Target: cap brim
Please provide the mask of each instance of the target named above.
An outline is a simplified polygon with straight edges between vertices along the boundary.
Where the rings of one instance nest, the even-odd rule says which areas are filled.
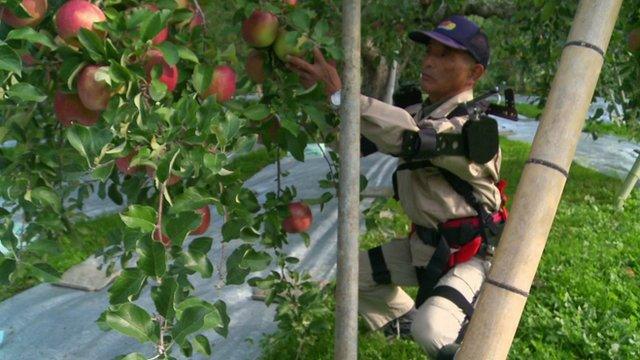
[[[433,39],[447,46],[457,49],[464,50],[468,50],[465,46],[450,38],[440,33],[432,31],[413,31],[408,34],[410,39],[419,43],[427,44],[431,39]]]

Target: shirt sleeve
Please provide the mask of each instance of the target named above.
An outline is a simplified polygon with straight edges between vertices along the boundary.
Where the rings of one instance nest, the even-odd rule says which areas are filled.
[[[360,99],[361,109],[361,133],[375,144],[381,152],[398,155],[401,151],[402,139],[402,133],[406,130],[417,131],[419,130],[412,116],[406,110],[363,95],[362,94]]]
[[[485,164],[479,164],[472,162],[464,156],[440,155],[430,159],[434,165],[445,169],[460,177],[462,180],[469,181],[480,178],[491,178],[494,182],[498,181],[501,156],[500,151],[493,159]],[[464,117],[456,117],[449,119],[427,120],[421,122],[421,127],[433,127],[437,133],[461,133],[462,127],[467,119]]]

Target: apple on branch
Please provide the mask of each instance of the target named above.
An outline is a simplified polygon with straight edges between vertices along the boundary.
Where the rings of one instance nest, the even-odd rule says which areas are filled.
[[[296,33],[287,31],[283,29],[280,29],[277,37],[273,45],[273,49],[277,57],[284,62],[289,55],[298,57],[302,57],[304,54],[304,46],[308,40],[307,36],[301,34],[296,36]]]
[[[636,28],[632,30],[631,30],[628,35],[628,47],[632,52],[640,50],[640,28]]]
[[[86,108],[83,104],[78,95],[74,94],[64,93],[60,91],[57,91],[54,99],[54,112],[57,119],[62,125],[66,127],[76,123],[87,126],[95,125],[99,118],[99,113]]]
[[[249,54],[246,61],[245,70],[249,78],[254,82],[258,84],[262,83],[266,80],[265,69],[265,54],[261,51],[253,49]]]
[[[153,49],[146,52],[146,59],[145,68],[147,76],[147,80],[151,82],[151,72],[156,65],[161,66],[161,72],[159,78],[159,80],[167,86],[167,90],[170,92],[174,91],[178,81],[179,77],[179,73],[178,69],[176,65],[169,65],[166,61],[162,52],[158,50]]]
[[[134,150],[126,156],[116,159],[115,162],[117,169],[124,174],[129,175],[139,172],[144,170],[144,167],[140,166],[130,166],[131,161],[135,155],[137,155],[138,151]]]
[[[212,75],[211,81],[208,87],[204,92],[203,97],[214,96],[218,102],[222,103],[231,99],[235,93],[236,89],[236,73],[232,68],[226,65],[222,65],[215,68]]]
[[[252,15],[243,22],[242,29],[242,37],[250,46],[261,48],[270,46],[275,40],[278,34],[278,20],[277,16],[270,12],[266,11],[257,10],[252,13]]]
[[[211,217],[211,213],[208,205],[203,207],[196,210],[198,213],[202,215],[202,219],[201,222],[197,228],[190,232],[190,235],[199,235],[203,234],[208,230],[210,223]]]
[[[86,65],[79,74],[77,85],[79,98],[87,109],[98,111],[106,109],[111,96],[111,91],[109,85],[104,81],[96,79],[96,73],[103,67],[96,65]]]
[[[307,231],[310,227],[312,223],[312,213],[308,205],[303,202],[293,202],[288,205],[288,209],[290,214],[285,220],[284,218],[282,225],[284,230],[288,233],[298,233]]]
[[[70,0],[63,4],[59,9],[55,16],[55,23],[59,36],[68,43],[78,46],[78,42],[76,38],[79,31],[83,28],[89,30],[93,30],[93,23],[100,22],[107,20],[102,10],[97,6],[88,1],[82,0]]]
[[[158,34],[156,34],[152,40],[153,45],[157,45],[167,40],[167,39],[169,35],[169,29],[168,27],[164,27]],[[154,4],[146,4],[146,7],[149,9],[153,12],[158,12],[159,8]]]
[[[22,8],[29,14],[29,17],[22,18],[13,13],[10,9],[4,7],[0,7],[0,12],[2,12],[2,22],[6,23],[13,28],[28,27],[34,27],[40,23],[45,17],[48,6],[47,0],[23,0],[21,3]]]

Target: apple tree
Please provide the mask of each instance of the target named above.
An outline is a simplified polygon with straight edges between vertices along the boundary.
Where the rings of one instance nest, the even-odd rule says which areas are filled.
[[[109,290],[110,305],[98,320],[100,326],[155,345],[156,355],[166,359],[178,348],[188,357],[194,350],[211,354],[210,340],[201,333],[210,329],[226,336],[229,320],[224,301],[211,302],[194,296],[193,277],[212,278],[215,272],[226,284],[244,284],[248,275],[274,264],[281,270],[251,280],[254,285],[276,288],[311,286],[310,277],[288,268],[298,261],[281,250],[290,241],[310,241],[305,232],[313,221],[308,205],[328,202],[338,175],[335,154],[324,154],[332,170],[318,185],[328,189],[319,199],[298,199],[295,187],[283,187],[274,178],[274,188],[262,203],[229,168],[234,158],[250,152],[259,140],[270,150],[303,161],[306,144],[332,141],[337,119],[327,107],[321,87],[303,83],[283,65],[287,54],[305,55],[312,46],[320,46],[339,61],[340,53],[334,30],[308,7],[292,1],[249,2],[239,1],[223,5],[193,1],[167,0],[150,3],[118,0],[90,1],[7,0],[0,2],[2,14],[0,65],[2,106],[0,116],[0,159],[3,169],[0,179],[2,255],[0,259],[0,280],[5,283],[28,276],[54,282],[59,275],[46,262],[46,253],[54,234],[74,232],[74,222],[82,217],[83,204],[92,193],[126,207],[120,216],[127,228],[109,234],[113,244],[102,253],[113,268],[117,263],[123,271]],[[213,241],[230,243],[231,253],[214,265],[211,252]],[[206,236],[211,217],[223,217],[222,238]],[[135,303],[144,288],[150,288],[155,309],[144,309]],[[267,301],[285,305],[287,298],[274,291]],[[232,21],[217,23],[216,11],[230,15]],[[323,301],[327,295],[317,294],[314,301]],[[305,320],[293,317],[289,322]]]

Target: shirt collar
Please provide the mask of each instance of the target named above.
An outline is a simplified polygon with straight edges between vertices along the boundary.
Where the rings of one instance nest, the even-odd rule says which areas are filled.
[[[434,104],[435,108],[431,110],[428,105],[425,109],[426,110],[422,115],[423,118],[428,116],[430,118],[437,119],[446,117],[449,113],[455,109],[458,104],[469,101],[473,99],[473,91],[474,90],[470,89],[457,94],[440,104]]]

